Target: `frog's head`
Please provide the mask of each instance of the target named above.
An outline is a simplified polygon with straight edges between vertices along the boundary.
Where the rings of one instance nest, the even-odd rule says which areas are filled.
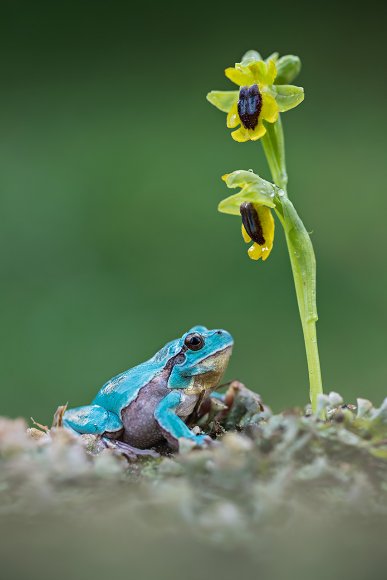
[[[232,351],[233,343],[232,337],[227,331],[219,329],[210,330],[202,326],[195,326],[186,333],[178,340],[179,348],[168,383],[169,388],[183,388],[187,394],[197,394],[206,391],[211,391],[216,388],[227,366]]]

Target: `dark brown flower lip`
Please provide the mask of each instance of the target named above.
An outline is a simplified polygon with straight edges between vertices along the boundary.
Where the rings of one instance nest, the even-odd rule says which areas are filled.
[[[262,107],[262,96],[256,83],[250,87],[246,86],[240,88],[238,103],[237,105],[239,118],[242,124],[245,129],[255,129],[258,124],[259,117]]]
[[[252,240],[260,245],[265,245],[265,238],[264,238],[262,225],[257,211],[253,203],[249,202],[243,202],[240,206],[240,211],[243,225],[247,233]]]

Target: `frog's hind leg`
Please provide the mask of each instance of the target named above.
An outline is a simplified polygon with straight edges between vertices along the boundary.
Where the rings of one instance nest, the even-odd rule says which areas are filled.
[[[113,438],[119,435],[123,428],[121,419],[115,414],[98,405],[89,405],[75,408],[66,411],[64,415],[63,422],[64,427],[70,428],[81,434],[86,434],[101,435],[105,434]]]

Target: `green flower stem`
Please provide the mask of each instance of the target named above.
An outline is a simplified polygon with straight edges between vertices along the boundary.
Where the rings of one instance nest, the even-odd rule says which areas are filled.
[[[288,178],[286,168],[285,156],[284,137],[280,115],[276,123],[272,124],[267,123],[266,126],[267,131],[263,138],[261,139],[265,155],[269,165],[274,183],[279,187],[285,191],[287,186]]]
[[[316,263],[312,244],[307,230],[288,197],[286,188],[287,184],[287,174],[286,170],[284,140],[282,126],[280,118],[275,124],[267,124],[267,132],[262,139],[263,148],[275,183],[280,189],[276,197],[276,213],[284,228],[290,259],[304,337],[309,374],[310,396],[313,412],[316,413],[318,395],[323,393],[316,330],[316,323],[318,319],[316,303]]]

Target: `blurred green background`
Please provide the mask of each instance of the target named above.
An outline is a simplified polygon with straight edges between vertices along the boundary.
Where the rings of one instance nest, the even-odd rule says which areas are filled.
[[[304,68],[296,82],[306,87],[306,102],[284,116],[291,197],[313,236],[318,266],[319,340],[325,390],[339,390],[349,402],[359,395],[379,402],[387,395],[385,221],[387,198],[384,183],[386,126],[382,4],[370,2],[365,6],[324,2],[272,3],[144,2],[139,6],[113,1],[20,2],[1,1],[0,182],[1,322],[0,413],[48,421],[58,404],[78,405],[90,401],[99,386],[114,374],[148,358],[168,340],[178,336],[196,323],[227,328],[237,341],[227,378],[238,378],[257,391],[273,409],[307,403],[308,383],[301,331],[285,244],[279,226],[273,253],[265,264],[249,261],[236,219],[216,213],[217,202],[228,193],[219,176],[228,171],[249,167],[269,178],[259,143],[236,144],[225,127],[225,116],[205,102],[208,89],[231,89],[222,69],[237,62],[246,49],[255,48],[267,55],[273,51],[300,55]]]

